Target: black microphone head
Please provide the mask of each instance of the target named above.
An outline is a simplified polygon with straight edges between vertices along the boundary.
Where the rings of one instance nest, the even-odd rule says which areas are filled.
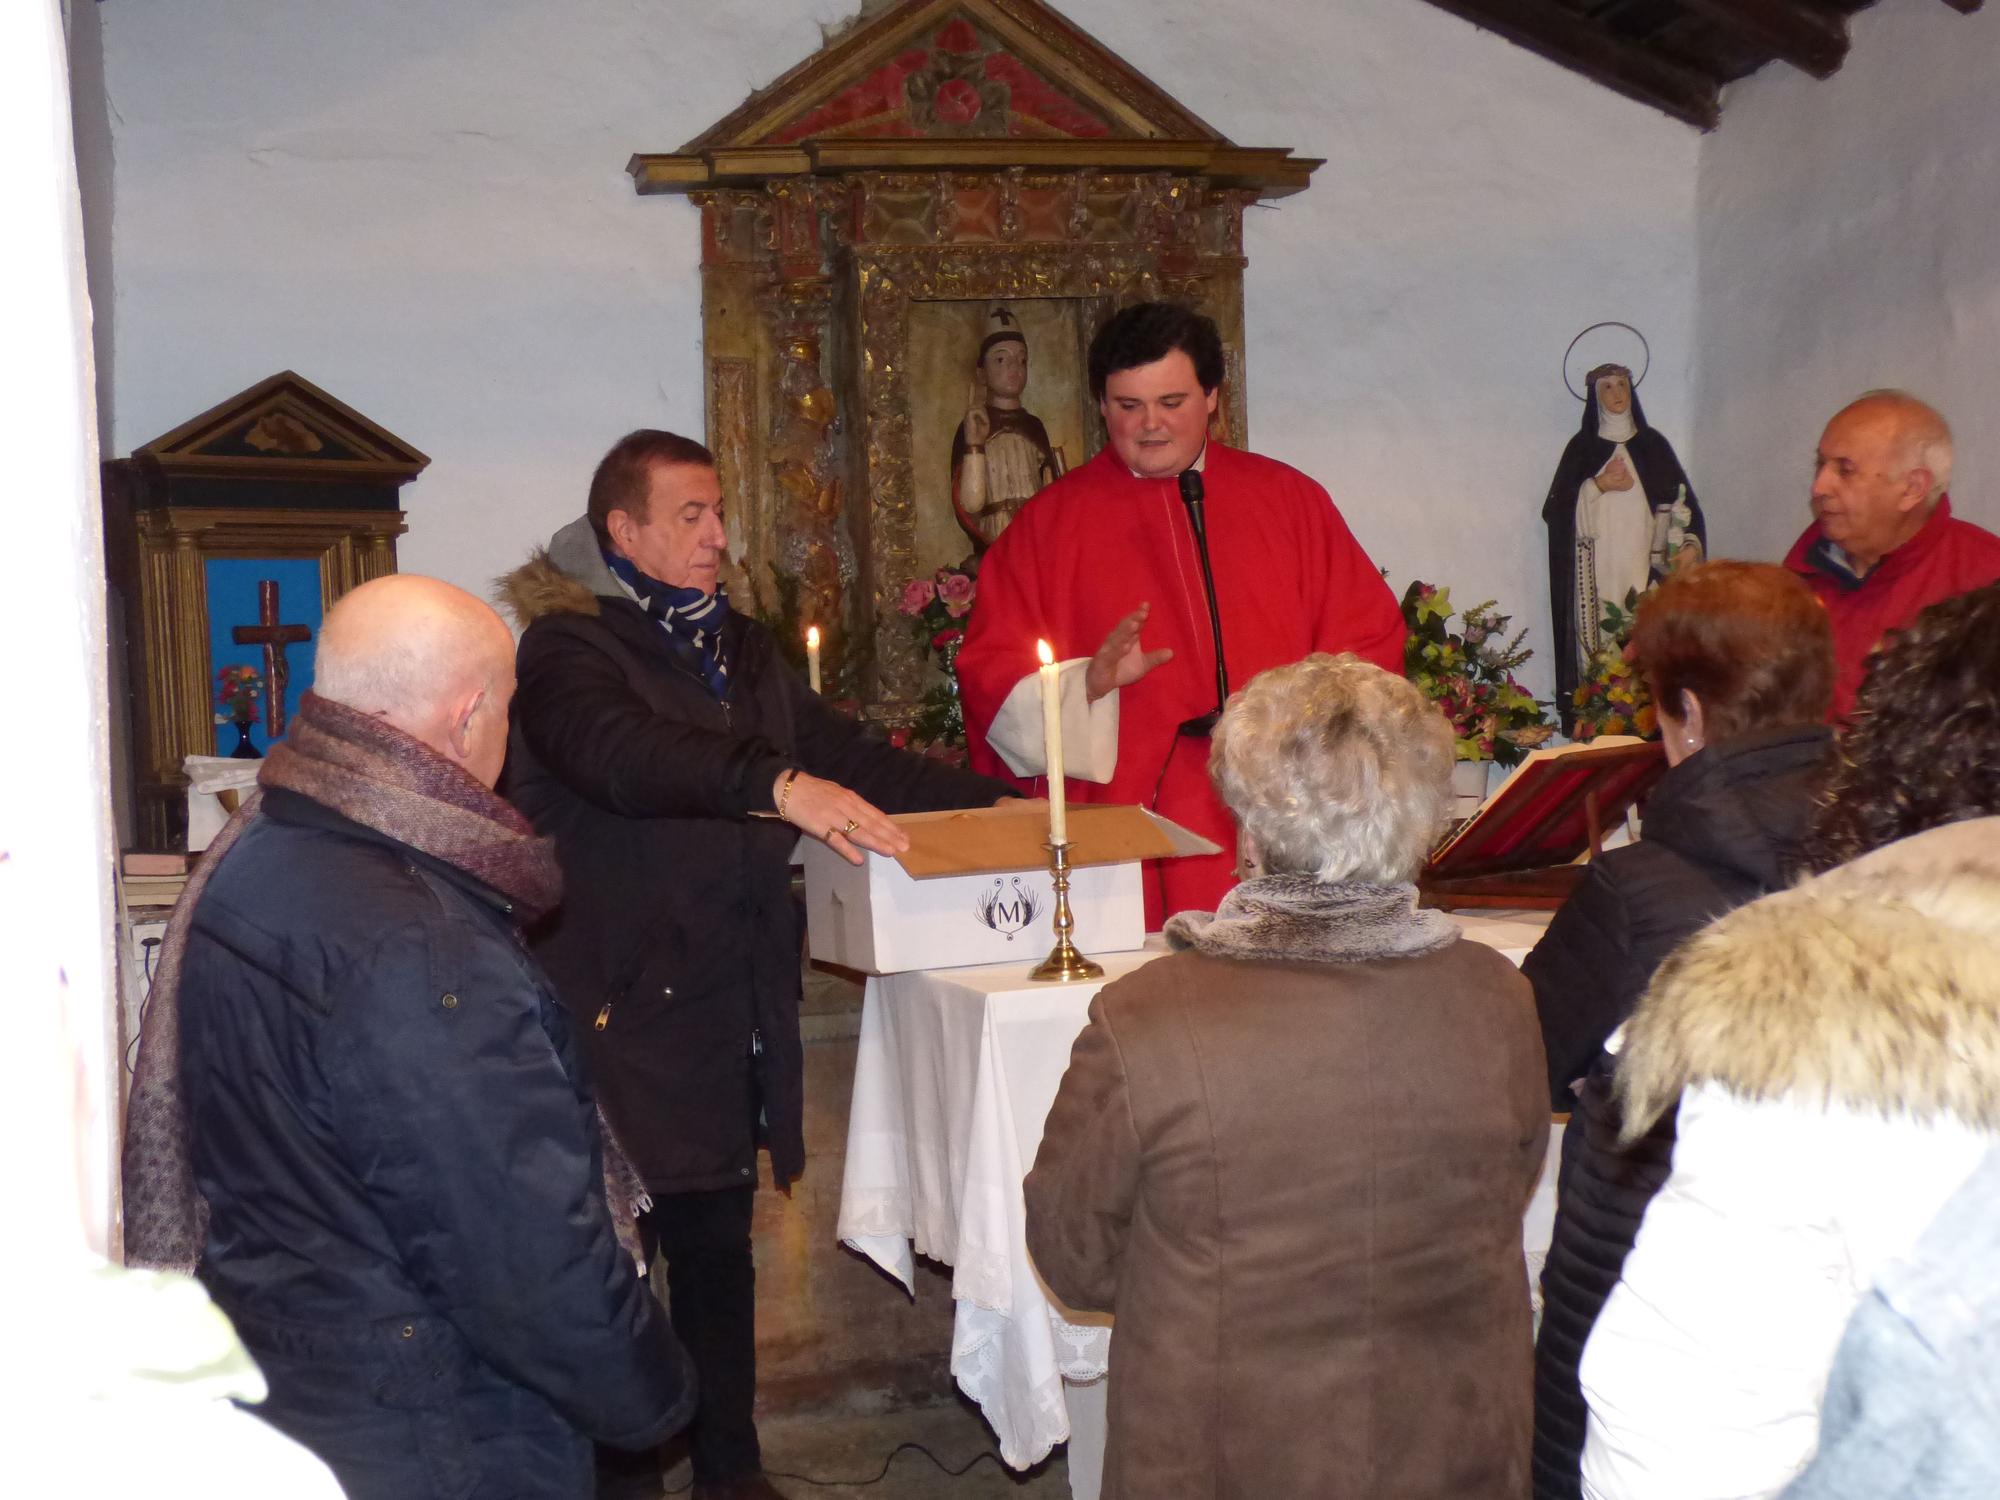
[[[1191,469],[1181,472],[1178,477],[1179,491],[1183,502],[1191,506],[1198,505],[1204,500],[1204,490],[1203,477],[1199,471]]]

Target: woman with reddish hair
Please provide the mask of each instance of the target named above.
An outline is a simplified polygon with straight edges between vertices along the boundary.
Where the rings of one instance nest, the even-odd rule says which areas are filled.
[[[1534,1471],[1536,1500],[1577,1500],[1587,1416],[1577,1372],[1584,1344],[1623,1266],[1646,1207],[1669,1173],[1675,1134],[1672,1112],[1628,1149],[1619,1149],[1620,1113],[1611,1093],[1616,1042],[1606,1047],[1670,949],[1713,919],[1789,879],[1831,759],[1832,739],[1824,724],[1835,672],[1826,614],[1800,579],[1773,565],[1718,560],[1688,567],[1659,584],[1641,603],[1629,652],[1652,688],[1670,768],[1646,805],[1642,841],[1601,855],[1522,967],[1534,987],[1548,1060],[1552,1108],[1573,1113],[1563,1140],[1556,1226],[1542,1281],[1545,1308],[1536,1347]]]

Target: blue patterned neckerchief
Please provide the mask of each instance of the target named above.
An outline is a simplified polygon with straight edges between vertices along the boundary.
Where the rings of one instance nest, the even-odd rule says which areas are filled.
[[[725,587],[719,584],[712,595],[698,589],[671,586],[639,570],[629,559],[605,549],[602,554],[608,567],[645,605],[648,615],[660,623],[675,654],[700,676],[718,701],[726,699],[728,684],[728,667],[721,634],[731,611]]]

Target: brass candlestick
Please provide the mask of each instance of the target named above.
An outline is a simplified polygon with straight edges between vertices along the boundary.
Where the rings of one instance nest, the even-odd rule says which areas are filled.
[[[1068,897],[1070,878],[1067,841],[1043,844],[1050,853],[1054,890],[1054,922],[1055,944],[1049,956],[1030,973],[1031,980],[1060,982],[1103,978],[1103,967],[1083,955],[1072,943],[1074,924]]]

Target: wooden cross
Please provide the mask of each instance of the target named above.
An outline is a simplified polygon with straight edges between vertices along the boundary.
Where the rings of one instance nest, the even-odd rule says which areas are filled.
[[[302,625],[279,624],[279,584],[272,580],[262,580],[258,582],[259,622],[257,626],[235,626],[231,632],[234,643],[262,646],[266,683],[265,716],[267,735],[272,741],[282,737],[286,727],[285,695],[288,671],[285,653],[288,646],[311,640],[311,629]]]

